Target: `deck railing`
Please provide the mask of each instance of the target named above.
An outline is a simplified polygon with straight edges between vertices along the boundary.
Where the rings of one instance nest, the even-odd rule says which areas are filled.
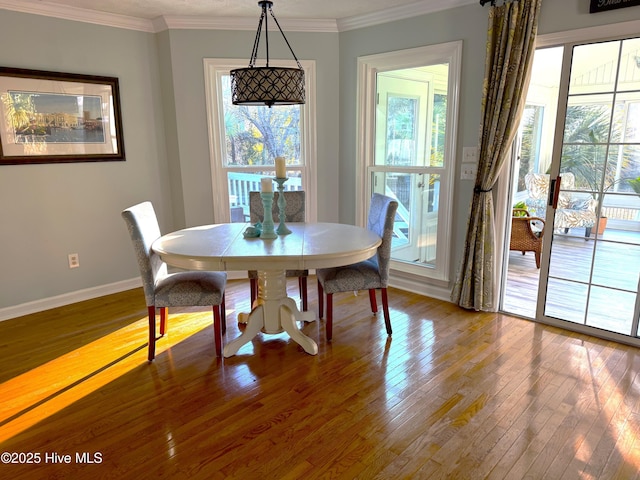
[[[231,222],[245,222],[249,217],[249,192],[254,191],[260,191],[263,175],[254,173],[228,172],[228,187],[231,211]],[[408,211],[399,200],[399,205],[394,232],[396,237],[407,242],[407,232],[410,216]],[[302,179],[299,177],[291,177],[284,185],[286,191],[302,190]],[[396,199],[396,194],[387,187],[385,194]]]
[[[264,175],[254,173],[228,172],[228,187],[231,212],[231,221],[247,221],[249,214],[249,191],[261,191],[261,180]],[[290,177],[284,185],[286,191],[302,190],[302,182],[300,177]]]

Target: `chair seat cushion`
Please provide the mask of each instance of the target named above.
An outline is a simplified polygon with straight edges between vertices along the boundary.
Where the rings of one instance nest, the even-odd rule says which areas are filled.
[[[557,209],[555,215],[554,228],[558,229],[561,228],[588,227],[592,227],[595,225],[596,219],[595,213],[590,210]]]
[[[318,269],[316,272],[318,280],[323,286],[324,291],[329,294],[346,291],[352,291],[386,288],[382,283],[375,257],[355,264],[340,267],[325,269]]]
[[[204,306],[221,305],[223,294],[226,284],[227,273],[219,272],[197,271],[188,271],[169,274],[157,280],[155,292],[155,307],[161,307],[184,306]]]

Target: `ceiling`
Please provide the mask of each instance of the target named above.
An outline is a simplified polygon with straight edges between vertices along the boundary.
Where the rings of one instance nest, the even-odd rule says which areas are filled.
[[[165,17],[249,17],[257,19],[261,11],[257,0],[0,0],[0,8],[28,11],[31,6],[36,14],[40,10],[62,9],[71,7],[74,11],[94,12],[96,14],[110,14],[148,20]],[[276,18],[309,19],[329,19],[336,20],[355,17],[360,17],[372,14],[383,15],[386,10],[392,12],[402,8],[408,11],[417,9],[437,11],[477,2],[476,0],[273,0],[273,11]]]

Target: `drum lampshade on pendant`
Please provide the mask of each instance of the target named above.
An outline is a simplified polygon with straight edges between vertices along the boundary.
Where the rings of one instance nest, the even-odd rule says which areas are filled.
[[[230,72],[231,77],[232,105],[267,105],[265,106],[305,104],[305,84],[304,71],[301,66],[272,11],[273,1],[259,1],[262,11],[248,68],[235,69]],[[299,68],[277,67],[269,66],[269,46],[267,9],[275,22]],[[263,24],[265,28],[266,54],[266,66],[262,67],[255,66]]]

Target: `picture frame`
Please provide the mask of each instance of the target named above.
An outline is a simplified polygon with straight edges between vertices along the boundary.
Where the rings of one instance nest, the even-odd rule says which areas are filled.
[[[0,165],[112,161],[125,161],[118,78],[112,77],[55,72],[6,67],[0,67]]]
[[[636,6],[640,6],[640,0],[590,0],[590,8],[589,13],[597,13],[611,10],[616,9],[629,7]]]

